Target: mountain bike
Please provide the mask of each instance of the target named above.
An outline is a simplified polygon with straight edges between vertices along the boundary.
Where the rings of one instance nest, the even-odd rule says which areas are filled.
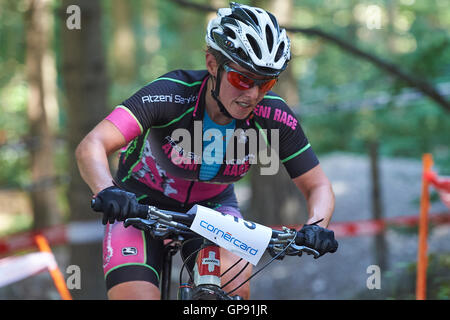
[[[179,286],[177,296],[178,300],[242,300],[241,296],[231,294],[259,273],[275,260],[284,258],[284,256],[301,256],[303,252],[318,258],[319,253],[311,248],[296,244],[297,230],[282,227],[282,231],[260,226],[270,230],[270,239],[263,249],[270,252],[272,259],[235,288],[227,292],[222,290],[243,272],[250,262],[245,265],[234,277],[225,284],[221,284],[221,278],[242,261],[242,257],[220,275],[220,249],[217,239],[223,238],[243,250],[245,245],[247,251],[258,251],[242,242],[236,233],[234,237],[221,225],[215,222],[214,230],[205,220],[201,220],[200,225],[212,232],[212,236],[207,238],[198,231],[193,231],[192,226],[196,219],[196,214],[192,214],[192,210],[186,213],[158,209],[156,206],[138,205],[136,218],[128,218],[123,222],[125,227],[132,226],[149,233],[155,239],[167,240],[165,244],[160,288],[162,300],[168,300],[170,296],[170,287],[172,263],[172,257],[183,248],[186,243],[200,238],[204,241],[199,248],[184,258],[179,277]],[[249,232],[256,229],[257,224],[238,218],[229,216],[225,219],[233,219],[236,223],[247,226]],[[101,205],[99,199],[94,198],[91,205],[94,211],[100,211]],[[214,216],[214,210],[206,208],[211,217],[219,219],[220,215],[228,216],[215,211],[218,216]],[[189,261],[195,257],[193,271],[186,267]],[[187,282],[182,280],[184,268],[188,271],[189,278]],[[202,207],[195,204],[194,208]]]

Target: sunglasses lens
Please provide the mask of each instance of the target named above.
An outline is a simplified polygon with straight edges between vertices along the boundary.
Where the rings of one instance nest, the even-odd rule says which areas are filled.
[[[242,90],[246,90],[252,87],[254,83],[254,81],[238,73],[233,71],[229,71],[227,74],[228,81],[235,87],[238,89]]]
[[[246,90],[251,88],[255,85],[255,81],[252,79],[244,75],[237,72],[231,70],[227,70],[227,78],[230,83],[236,88],[240,90]],[[274,86],[277,81],[277,79],[272,79],[262,82],[263,81],[258,81],[258,85],[262,91],[268,91]]]
[[[262,91],[267,91],[271,90],[273,86],[274,86],[277,81],[277,79],[272,79],[270,80],[269,80],[261,84],[260,87]]]

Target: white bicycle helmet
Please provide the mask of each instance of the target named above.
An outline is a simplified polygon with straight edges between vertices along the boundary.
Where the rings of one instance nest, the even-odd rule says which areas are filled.
[[[280,28],[276,19],[272,14],[262,9],[232,2],[231,1],[230,8],[222,8],[218,10],[217,17],[211,20],[208,25],[205,39],[208,46],[220,52],[234,62],[254,73],[264,76],[269,76],[276,77],[285,69],[290,58],[290,42],[285,30]]]

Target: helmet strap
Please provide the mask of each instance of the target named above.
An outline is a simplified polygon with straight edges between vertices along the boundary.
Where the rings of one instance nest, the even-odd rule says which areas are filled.
[[[221,82],[221,77],[222,65],[219,65],[217,72],[216,82],[215,84],[215,88],[211,90],[211,94],[214,99],[217,103],[219,107],[219,109],[225,116],[229,118],[234,119],[231,115],[226,109],[222,103],[219,99],[220,88]]]

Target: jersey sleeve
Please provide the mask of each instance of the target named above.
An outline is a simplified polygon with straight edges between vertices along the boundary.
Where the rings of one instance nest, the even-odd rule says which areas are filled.
[[[192,90],[196,87],[180,85],[180,78],[183,79],[184,74],[180,71],[175,71],[159,78],[146,85],[116,107],[110,115],[106,119],[112,122],[120,131],[124,136],[127,142],[144,133],[151,127],[163,125],[177,117],[183,112],[186,101],[191,101],[187,98],[182,98],[187,96],[191,98],[196,97]]]
[[[265,122],[269,129],[267,139],[272,148],[278,149],[279,160],[284,166],[292,179],[299,176],[313,168],[319,164],[318,159],[311,146],[296,116],[283,100],[277,96],[266,96],[259,108],[269,108],[263,104],[270,105],[270,109],[266,109],[265,112],[259,109],[260,114],[266,117],[260,120]],[[274,129],[278,130],[279,141],[273,141],[270,131]],[[278,146],[274,145],[278,142]]]
[[[298,127],[292,131],[287,130],[281,131],[281,135],[280,140],[282,141],[279,152],[281,161],[287,170],[292,179],[297,177],[308,171],[318,165],[319,161],[303,131],[299,123]]]
[[[167,96],[165,100],[163,94],[161,94],[161,83],[157,86],[151,83],[138,91],[115,108],[106,118],[116,126],[126,139],[127,143],[147,131],[150,127],[159,123],[161,114],[160,112],[162,103],[169,99]]]

